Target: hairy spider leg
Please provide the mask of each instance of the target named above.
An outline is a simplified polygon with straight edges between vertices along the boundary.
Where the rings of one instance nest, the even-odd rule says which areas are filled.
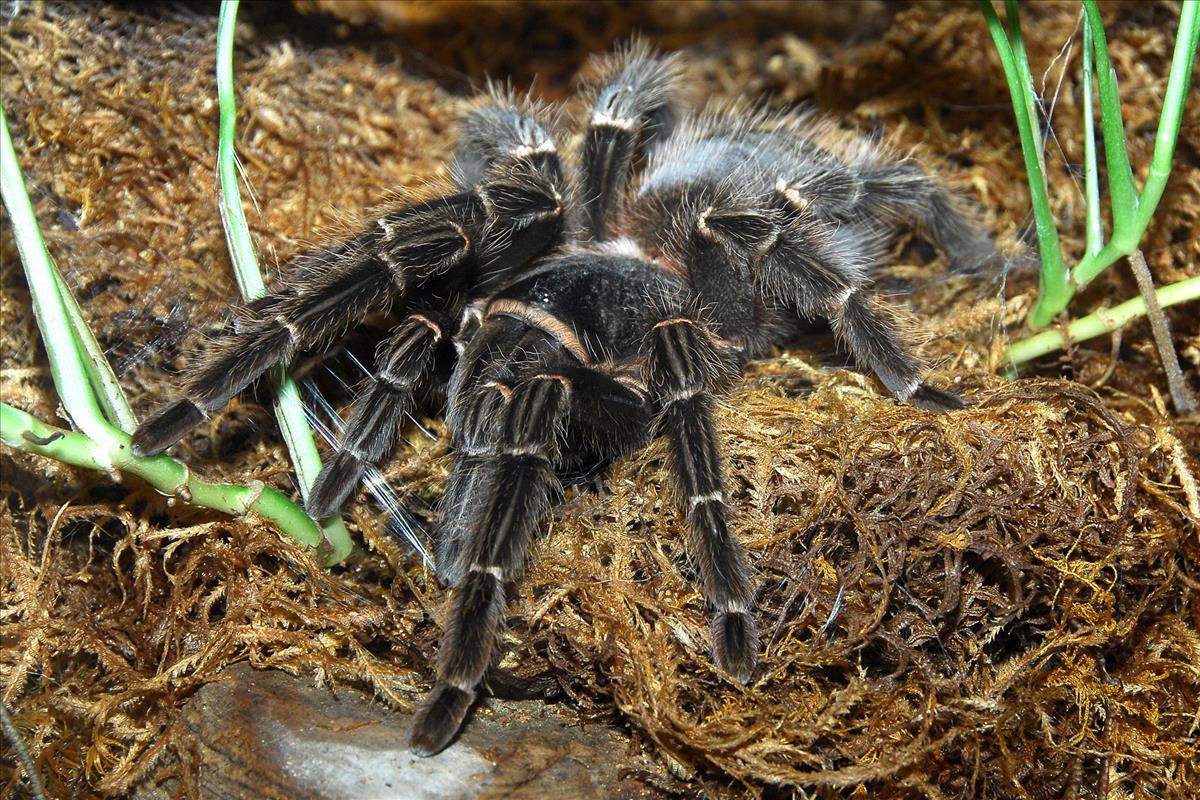
[[[812,316],[824,316],[856,288],[864,284],[879,245],[859,227],[823,220],[804,208],[793,208],[781,191],[787,184],[778,177],[804,168],[794,152],[816,150],[790,140],[794,132],[764,132],[738,129],[717,135],[705,132],[718,122],[706,117],[688,124],[654,153],[649,168],[638,189],[630,215],[633,234],[647,252],[658,252],[685,273],[709,321],[721,337],[746,343],[752,356],[763,353],[778,338],[770,318],[785,306]]]
[[[508,389],[498,418],[494,453],[478,464],[480,499],[471,513],[463,556],[468,567],[452,595],[449,617],[439,650],[437,684],[414,716],[410,747],[417,755],[430,755],[443,749],[461,726],[492,656],[500,614],[504,606],[503,583],[521,571],[531,539],[542,523],[559,487],[555,467],[558,455],[559,433],[569,411],[570,383],[562,376],[551,373],[537,375]]]
[[[758,659],[758,637],[751,609],[754,597],[743,548],[728,529],[728,511],[723,466],[712,416],[713,394],[737,369],[737,362],[697,320],[682,316],[662,320],[652,328],[646,344],[645,374],[652,396],[661,409],[661,421],[669,436],[673,470],[690,533],[691,551],[700,572],[702,594],[715,612],[711,624],[715,662],[743,684],[750,679]]]
[[[585,235],[598,241],[610,238],[613,218],[629,185],[634,160],[640,146],[644,152],[668,135],[676,120],[675,97],[679,69],[675,58],[654,56],[644,45],[634,43],[601,66],[601,88],[596,92],[580,155],[583,227]]]
[[[834,331],[847,345],[858,363],[871,369],[892,394],[901,400],[907,400],[920,386],[924,366],[918,358],[902,345],[896,327],[864,292],[853,292],[832,317]]]
[[[821,220],[810,212],[793,209],[786,217],[775,242],[761,257],[759,269],[763,281],[776,296],[782,297],[805,318],[825,317],[831,321],[835,334],[845,343],[859,365],[872,371],[896,398],[930,410],[943,410],[963,407],[963,401],[952,393],[933,387],[921,381],[927,367],[906,344],[886,308],[871,299],[866,271],[871,257],[871,225]]]
[[[439,654],[437,683],[414,717],[410,746],[418,755],[431,755],[442,750],[459,730],[491,659],[500,614],[504,607],[503,584],[520,574],[531,542],[560,490],[557,469],[561,464],[561,447],[568,426],[577,432],[598,428],[615,454],[626,453],[645,443],[651,428],[646,397],[610,375],[572,362],[543,333],[512,319],[497,319],[475,340],[489,343],[473,354],[495,366],[466,390],[471,396],[460,403],[456,427],[460,443],[443,502],[443,536],[449,535],[454,547],[438,556],[449,561],[454,592]],[[489,379],[500,372],[515,376],[511,384]],[[517,353],[525,354],[520,365],[512,360]],[[535,368],[532,378],[516,376]],[[539,337],[538,353],[530,348]]]
[[[188,376],[183,397],[150,416],[133,435],[134,451],[144,456],[160,453],[276,363],[289,361],[297,350],[334,337],[358,318],[446,274],[461,270],[461,283],[482,286],[502,281],[557,243],[561,237],[564,188],[554,146],[533,153],[510,137],[509,149],[476,159],[472,168],[485,171],[477,185],[459,193],[413,204],[385,214],[349,244],[333,248],[334,256],[309,255],[301,259],[308,280],[299,288],[285,288],[251,304],[233,333],[213,341],[203,360]],[[526,126],[525,134],[549,137],[540,126]],[[464,123],[468,130],[481,126],[477,112]]]
[[[954,272],[970,274],[994,264],[999,257],[993,241],[969,223],[959,209],[951,194],[937,181],[912,162],[844,164],[830,157],[808,162],[800,172],[780,181],[779,190],[793,207],[812,210],[829,219],[881,223],[888,229],[903,225],[910,225],[927,234],[946,255]]]
[[[297,349],[327,340],[370,311],[385,307],[395,294],[465,263],[472,253],[472,241],[467,231],[482,226],[483,215],[477,198],[463,194],[422,203],[382,216],[376,224],[357,237],[356,246],[348,249],[344,258],[298,289],[277,292],[252,308],[232,333],[213,341],[201,361],[187,376],[183,397],[146,419],[133,435],[135,453],[153,455],[172,445],[209,413],[220,408],[275,363],[291,360]],[[260,317],[253,309],[266,310]]]
[[[489,379],[492,391],[473,392],[469,405],[461,410],[458,423],[454,425],[455,455],[441,502],[441,515],[438,529],[436,569],[439,580],[450,586],[458,586],[468,566],[463,560],[464,546],[469,534],[471,499],[480,496],[484,471],[479,468],[489,458],[494,447],[494,425],[505,396],[500,393],[509,384]],[[629,381],[627,374],[616,377],[593,368],[566,363],[558,365],[555,371],[569,381],[573,389],[570,423],[571,444],[586,451],[593,460],[604,462],[631,453],[648,443],[651,431],[652,410],[638,380]]]
[[[333,513],[355,488],[367,464],[377,463],[393,448],[400,431],[399,423],[414,391],[432,368],[438,345],[457,323],[464,304],[456,290],[444,297],[441,309],[430,307],[411,314],[381,350],[381,367],[347,423],[344,443],[318,476],[305,507],[317,520]],[[556,191],[563,189],[562,169],[556,145],[545,124],[537,118],[538,108],[501,96],[499,89],[492,89],[495,102],[477,109],[466,117],[453,168],[461,184],[478,184],[481,196],[493,204],[504,198],[489,178],[504,170],[514,170],[526,165],[542,175]],[[510,257],[501,274],[508,275],[523,269],[528,258]],[[555,241],[551,239],[541,247],[529,248],[526,255],[535,256]]]
[[[965,274],[978,273],[984,269],[996,265],[1000,258],[992,239],[965,219],[952,196],[944,187],[914,163],[902,161],[898,163],[874,164],[863,168],[860,173],[862,184],[858,205],[863,216],[870,218],[884,218],[899,223],[910,224],[927,233],[945,254],[953,271]]]
[[[883,243],[898,226],[911,225],[926,233],[946,255],[953,270],[967,274],[995,264],[1000,260],[992,240],[968,222],[951,193],[910,159],[894,159],[885,146],[838,131],[834,124],[810,113],[793,116],[762,113],[739,115],[712,110],[684,126],[681,133],[657,151],[648,180],[677,179],[689,171],[711,178],[720,173],[734,185],[774,190],[793,208],[814,213],[822,219],[865,226]]]
[[[510,387],[521,379],[529,363],[558,363],[564,358],[559,345],[543,333],[510,316],[490,319],[485,329],[477,329],[471,337],[452,378],[448,393],[447,425],[450,430],[455,456],[440,506],[436,565],[439,579],[452,586],[459,584],[468,566],[463,562],[464,548],[472,535],[473,514],[477,508],[471,499],[482,496],[485,467],[496,455],[498,421],[511,394]]]
[[[460,126],[459,138],[451,170],[460,186],[476,186],[483,182],[496,167],[521,162],[530,163],[545,176],[548,182],[557,187],[564,185],[562,162],[553,131],[557,123],[554,112],[527,97],[518,97],[504,87],[489,84],[486,96],[489,102],[465,115]]]
[[[370,379],[365,392],[357,399],[344,431],[344,435],[332,458],[326,462],[313,485],[304,506],[313,519],[323,519],[334,514],[358,484],[366,467],[375,464],[390,452],[399,437],[403,415],[409,408],[414,392],[419,388],[431,369],[448,325],[444,315],[435,310],[424,310],[409,315],[383,344],[377,357],[378,369]]]
[[[896,398],[926,410],[939,412],[963,408],[970,404],[957,394],[934,386],[922,380],[927,366],[904,344],[900,333],[885,306],[875,300],[865,291],[854,291],[842,306],[834,311],[831,320],[835,333],[848,347],[860,366],[870,368]]]
[[[706,136],[689,130],[663,147],[639,190],[635,210],[639,239],[662,250],[671,260],[684,265],[693,288],[721,337],[745,342],[756,352],[762,347],[753,337],[763,329],[753,321],[763,313],[763,299],[780,303],[806,318],[827,317],[861,366],[872,370],[896,397],[930,409],[959,408],[956,396],[921,383],[924,365],[904,344],[895,325],[866,295],[871,266],[881,257],[880,243],[899,221],[893,217],[871,218],[862,199],[869,188],[855,172],[788,128],[774,129]],[[826,198],[802,193],[828,189],[831,211],[817,211]],[[765,166],[768,162],[783,176],[773,180]],[[653,223],[667,216],[670,226]]]
[[[472,420],[479,425],[456,453],[443,492],[437,535],[436,573],[440,581],[449,586],[459,586],[466,568],[462,561],[463,548],[469,532],[470,499],[479,496],[485,471],[481,469],[489,456],[482,445],[482,427],[493,421],[495,411],[504,400],[498,391],[485,393],[479,401],[495,407],[486,411],[479,411]]]

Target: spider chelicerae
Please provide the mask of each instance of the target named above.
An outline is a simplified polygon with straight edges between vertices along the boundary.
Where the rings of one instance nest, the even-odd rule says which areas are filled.
[[[957,396],[922,382],[923,365],[903,342],[896,323],[870,293],[871,273],[899,225],[913,225],[927,234],[960,272],[979,268],[996,258],[993,243],[964,220],[947,191],[914,164],[814,116],[713,107],[695,114],[681,108],[683,62],[636,43],[597,63],[588,90],[587,116],[564,159],[562,110],[494,89],[462,122],[449,193],[388,210],[347,241],[300,256],[288,282],[240,311],[235,330],[212,343],[187,378],[181,398],[156,412],[134,434],[135,451],[158,454],[279,361],[327,341],[370,312],[390,307],[400,320],[378,351],[374,376],[357,399],[342,441],[307,497],[306,509],[317,520],[332,515],[354,490],[366,467],[387,457],[397,442],[404,412],[444,365],[454,364],[446,391],[446,417],[455,455],[440,510],[436,572],[453,590],[433,689],[415,715],[410,747],[423,756],[441,751],[460,729],[491,659],[507,583],[519,576],[532,540],[558,495],[561,479],[641,448],[659,431],[666,434],[701,590],[710,607],[714,661],[742,683],[751,680],[759,656],[752,583],[742,547],[730,533],[721,454],[713,420],[714,399],[736,379],[748,361],[786,340],[804,320],[825,319],[862,367],[869,368],[896,398],[939,411],[963,404]]]

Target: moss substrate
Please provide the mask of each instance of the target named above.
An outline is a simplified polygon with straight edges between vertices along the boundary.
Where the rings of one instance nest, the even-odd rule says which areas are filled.
[[[880,285],[915,313],[937,379],[970,397],[971,409],[938,416],[892,401],[817,336],[756,365],[719,411],[738,534],[754,562],[764,649],[761,670],[746,688],[715,670],[660,443],[617,465],[600,483],[571,489],[512,594],[494,685],[555,698],[586,719],[613,719],[664,767],[645,776],[647,793],[827,797],[1192,797],[1200,793],[1200,509],[1196,481],[1200,423],[1172,416],[1146,324],[1073,349],[1013,383],[997,378],[1004,344],[1018,337],[1036,285],[1032,255],[1016,241],[1028,226],[1028,194],[1002,76],[978,11],[960,4],[833,6],[704,3],[637,6],[487,4],[468,14],[431,5],[306,4],[244,9],[238,35],[239,153],[250,187],[251,231],[269,267],[353,227],[392,191],[430,193],[443,180],[466,87],[490,73],[562,98],[579,63],[637,28],[661,46],[687,50],[700,96],[770,95],[773,107],[811,100],[852,126],[882,129],[960,189],[1011,256],[1005,275],[951,278],[935,251],[914,237],[898,242]],[[6,450],[0,456],[0,689],[53,796],[115,795],[164,780],[194,792],[196,776],[179,708],[233,661],[366,688],[397,708],[411,708],[429,684],[446,590],[384,529],[382,514],[360,501],[348,513],[370,552],[330,572],[267,526],[170,504],[147,488]],[[189,348],[221,325],[234,290],[215,202],[215,17],[208,8],[146,16],[128,7],[8,4],[0,48],[4,108],[47,239],[141,414],[165,399]],[[1070,253],[1082,250],[1082,197],[1063,163],[1079,164],[1078,47],[1059,53],[1076,25],[1075,5],[1031,4],[1024,19],[1034,71],[1056,102],[1051,191]],[[1148,164],[1178,7],[1144,2],[1105,9],[1135,166]],[[250,396],[230,405],[177,450],[181,459],[210,478],[293,486],[268,406]],[[1192,97],[1171,182],[1144,249],[1159,285],[1200,273],[1200,103]],[[8,230],[1,239],[3,399],[53,422],[57,403]],[[438,421],[428,418],[384,472],[414,511],[430,523],[449,460]],[[1078,314],[1134,296],[1134,280],[1119,264],[1074,302]],[[1186,305],[1169,314],[1188,378],[1197,385],[1200,315]],[[21,792],[11,749],[4,743],[2,793]]]

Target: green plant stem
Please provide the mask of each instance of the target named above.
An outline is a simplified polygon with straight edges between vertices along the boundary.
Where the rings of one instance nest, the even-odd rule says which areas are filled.
[[[236,124],[236,99],[234,94],[233,55],[238,0],[222,0],[219,17],[216,71],[220,117],[219,121],[218,168],[221,213],[228,250],[241,294],[249,301],[265,295],[265,287],[257,261],[240,197],[234,143]]]
[[[1115,71],[1108,58],[1106,37],[1101,16],[1095,0],[1083,0],[1085,23],[1090,28],[1096,68],[1102,132],[1105,148],[1110,200],[1113,210],[1113,240],[1123,240],[1131,234],[1139,201],[1128,156],[1123,119]]]
[[[1093,84],[1094,71],[1091,27],[1084,23],[1083,28],[1082,66],[1084,129],[1084,161],[1086,208],[1086,255],[1092,257],[1103,248],[1103,228],[1100,208],[1098,163],[1096,153]]]
[[[1168,181],[1184,108],[1200,42],[1200,0],[1184,0],[1177,31],[1175,47],[1150,167],[1139,206],[1136,224],[1137,240],[1128,246],[1136,248],[1157,207]]]
[[[49,359],[53,378],[60,400],[75,426],[100,442],[111,442],[113,430],[106,419],[90,387],[82,356],[74,338],[65,304],[59,293],[56,272],[45,246],[23,179],[7,125],[6,116],[0,108],[0,191],[9,214],[32,300],[36,318]]]
[[[26,273],[40,328],[58,319],[56,307],[60,307],[67,326],[55,329],[53,348],[66,360],[50,363],[59,365],[61,374],[56,374],[56,387],[60,380],[70,383],[74,409],[86,403],[85,394],[99,403],[99,410],[106,421],[131,434],[138,422],[82,312],[46,249],[25,185],[5,118],[0,136],[3,142],[3,197],[13,223],[16,241]],[[81,385],[79,374],[70,362],[70,351],[76,352],[78,365],[91,390]],[[92,413],[90,408],[79,415],[83,419],[90,419]],[[42,328],[43,342],[47,341],[46,330]]]
[[[257,480],[248,486],[216,484],[193,477],[185,465],[168,456],[140,457],[133,455],[127,435],[116,431],[107,442],[97,441],[82,433],[69,432],[47,425],[28,413],[0,402],[0,441],[11,447],[77,466],[106,471],[117,469],[142,478],[163,494],[180,498],[189,503],[237,516],[253,513],[269,521],[288,537],[319,552],[325,541],[321,531],[302,509],[278,491]]]
[[[1013,63],[1019,80],[1018,84],[1021,88],[1021,100],[1025,107],[1025,114],[1030,123],[1033,134],[1034,150],[1038,157],[1039,167],[1044,175],[1045,169],[1044,153],[1045,145],[1045,136],[1041,128],[1036,108],[1035,89],[1021,30],[1019,6],[1016,0],[1004,0],[1005,4],[1009,43],[1013,56]]]
[[[75,298],[55,266],[54,275],[59,296],[62,300],[71,325],[77,346],[81,348],[85,356],[82,360],[90,385],[108,421],[126,433],[132,434],[139,424],[103,351],[91,330]]]
[[[1151,158],[1150,173],[1146,177],[1146,186],[1142,188],[1141,203],[1138,209],[1138,231],[1145,230],[1157,208],[1171,174],[1171,161],[1175,154],[1175,144],[1180,134],[1180,125],[1183,118],[1183,105],[1186,101],[1196,60],[1196,47],[1200,42],[1200,0],[1184,0],[1180,16],[1180,25],[1175,35],[1175,54],[1171,56],[1171,71],[1166,83],[1166,94],[1163,100],[1163,112],[1158,121],[1158,131],[1154,136],[1154,154]],[[1133,247],[1139,246],[1135,241]]]
[[[1114,230],[1109,242],[1096,251],[1091,248],[1073,270],[1072,284],[1065,293],[1049,298],[1041,295],[1029,318],[1030,327],[1043,328],[1065,309],[1076,291],[1086,286],[1114,262],[1136,251],[1158,205],[1167,184],[1200,40],[1200,0],[1183,0],[1170,72],[1149,172],[1140,199],[1130,177],[1127,182],[1122,176],[1128,173],[1131,177],[1114,72],[1108,60],[1102,22],[1094,0],[1085,0],[1086,27],[1095,59],[1100,102],[1101,122],[1108,168]]]
[[[1110,333],[1147,313],[1146,300],[1139,296],[1110,309],[1103,309],[1069,323],[1065,336],[1060,329],[1046,330],[1012,345],[1006,353],[1008,362],[1015,367],[1046,354],[1066,347],[1068,343],[1077,343],[1106,333]],[[1200,299],[1200,275],[1158,289],[1155,294],[1162,308],[1189,301]]]
[[[1039,243],[1042,266],[1038,301],[1030,317],[1045,315],[1047,309],[1053,307],[1064,308],[1071,295],[1070,277],[1064,263],[1055,222],[1049,200],[1045,176],[1041,166],[1041,153],[1026,99],[1033,94],[1032,80],[1023,80],[1017,57],[990,0],[978,0],[1000,59],[1010,90],[1010,96],[1020,138]],[[1015,4],[1009,9],[1011,29],[1019,41],[1020,33]],[[1028,75],[1027,63],[1024,71]]]
[[[220,10],[216,68],[220,116],[218,158],[221,212],[228,248],[241,293],[248,302],[265,295],[265,286],[258,266],[240,198],[234,146],[236,119],[233,73],[233,54],[238,0],[223,0]],[[277,389],[274,399],[275,413],[298,476],[302,494],[305,498],[321,469],[321,461],[297,386],[281,365],[272,369],[271,375]],[[336,562],[353,552],[353,542],[340,515],[333,515],[322,526]]]

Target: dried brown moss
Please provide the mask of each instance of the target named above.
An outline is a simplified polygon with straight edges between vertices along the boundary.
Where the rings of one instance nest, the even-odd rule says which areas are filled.
[[[703,607],[693,585],[660,443],[614,469],[601,490],[572,490],[514,594],[495,689],[552,695],[586,718],[617,718],[664,765],[647,790],[779,796],[801,787],[823,797],[1014,797],[1191,796],[1200,791],[1195,723],[1200,703],[1198,420],[1170,418],[1155,387],[1164,385],[1145,330],[1131,326],[1114,361],[1107,342],[1084,345],[1041,371],[1077,379],[1004,382],[989,374],[1032,297],[1033,275],[1017,270],[1002,286],[945,277],[920,242],[901,241],[884,286],[903,292],[934,335],[925,351],[976,402],[972,409],[939,417],[884,399],[865,377],[820,368],[823,339],[757,365],[721,411],[739,534],[755,561],[765,651],[760,679],[742,688],[711,666]],[[196,792],[195,760],[178,710],[194,691],[235,660],[364,687],[401,708],[418,698],[432,669],[443,588],[389,538],[366,505],[352,512],[373,553],[331,574],[262,525],[169,506],[150,491],[7,451],[0,455],[0,687],[54,796],[117,794],[137,784],[171,779]],[[667,46],[690,46],[698,80],[715,93],[774,91],[780,104],[808,97],[864,126],[881,124],[980,202],[993,229],[1007,241],[1026,216],[1027,194],[1001,77],[975,9],[932,3],[860,14],[880,38],[840,47],[847,21],[766,3],[738,15],[726,3],[595,10],[502,9],[508,30],[529,32],[543,49],[530,59],[518,35],[494,49],[496,20],[401,19],[386,38],[347,28],[345,43],[277,28],[267,14],[243,20],[238,58],[240,154],[259,205],[249,221],[267,263],[281,262],[326,228],[343,226],[395,185],[418,188],[442,175],[460,98],[402,69],[420,68],[460,88],[454,69],[479,77],[542,70],[555,97],[584,56],[638,25]],[[144,16],[125,9],[23,6],[0,39],[4,107],[51,248],[118,362],[135,405],[144,412],[166,394],[181,338],[217,323],[232,289],[213,197],[212,17]],[[1172,7],[1140,3],[1114,9],[1109,38],[1134,134],[1152,130],[1170,55]],[[193,467],[212,476],[291,483],[269,412],[248,398],[221,414],[181,452]],[[1147,256],[1160,283],[1196,274],[1200,204],[1200,105],[1192,103],[1179,150],[1180,169],[1147,240]],[[1,236],[3,398],[51,420],[56,404],[10,239]],[[422,514],[438,497],[448,461],[444,445],[416,436],[387,474]],[[1039,77],[1075,24],[1070,5],[1034,5],[1025,26]],[[1133,295],[1119,265],[1078,301],[1085,308]],[[1200,322],[1186,311],[1174,313],[1177,341],[1195,381]],[[1068,161],[1080,160],[1068,77],[1058,131]],[[1065,220],[1082,213],[1068,176],[1054,169],[1055,200]],[[5,744],[3,794],[16,794],[19,779]],[[1132,136],[1135,165],[1148,160],[1148,136]]]

